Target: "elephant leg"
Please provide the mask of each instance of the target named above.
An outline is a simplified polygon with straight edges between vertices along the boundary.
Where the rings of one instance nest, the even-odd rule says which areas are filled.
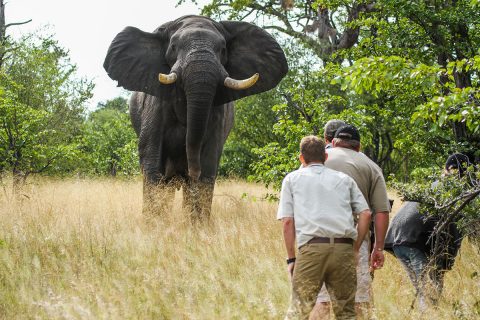
[[[211,210],[213,197],[214,187],[215,182],[214,179],[202,179],[199,183],[199,198],[198,198],[200,218],[209,219],[211,214]]]
[[[190,216],[192,222],[196,221],[199,216],[198,211],[199,213],[199,209],[198,202],[195,200],[198,198],[199,194],[198,184],[190,180],[185,182],[182,188],[183,190],[183,208]]]
[[[183,187],[183,198],[184,196],[183,204],[184,208],[190,215],[192,222],[200,222],[209,220],[211,212],[211,207],[213,195],[214,185],[214,180],[209,180],[203,179],[199,181],[188,181]]]
[[[192,222],[198,221],[201,215],[201,209],[199,205],[200,189],[199,182],[195,182],[190,180],[184,184],[183,189],[183,208],[187,211],[191,218]]]
[[[144,181],[143,196],[144,194],[143,208],[143,212],[146,214],[162,215],[166,214],[172,210],[175,194],[175,185],[171,183],[167,183],[163,181],[161,181],[156,184],[149,183],[148,181]]]
[[[149,214],[160,214],[167,210],[166,201],[168,197],[169,191],[168,185],[165,182],[163,175],[160,171],[160,167],[159,165],[160,159],[154,159],[150,158],[146,159],[144,158],[140,161],[144,164],[142,165],[143,177],[143,212]]]
[[[161,111],[165,109],[159,108],[159,103],[157,98],[149,95],[145,95],[143,100],[137,103],[142,105],[141,123],[136,125],[139,126],[139,144],[138,148],[144,181],[144,192],[143,211],[148,213],[157,214],[162,214],[171,209],[175,190],[165,175],[166,166],[165,161],[165,130],[169,130],[165,126],[165,116]],[[139,119],[132,119],[133,124]]]
[[[165,178],[161,156],[162,148],[162,144],[163,143],[149,140],[140,146],[140,158],[142,165],[142,170],[144,178],[143,187],[143,213],[159,214],[163,214],[169,210],[171,210],[175,189]]]

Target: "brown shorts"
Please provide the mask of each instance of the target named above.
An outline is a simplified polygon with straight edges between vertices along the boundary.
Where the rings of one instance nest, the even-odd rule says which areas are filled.
[[[362,303],[371,302],[372,280],[369,269],[369,240],[365,239],[362,243],[359,253],[359,259],[357,267],[357,289],[355,299],[355,303]],[[317,299],[317,303],[326,302],[330,302],[330,297],[325,286],[323,286],[318,295]]]
[[[317,295],[322,285],[325,284],[329,292],[333,292],[336,298],[332,303],[333,310],[337,319],[355,319],[355,301],[356,283],[355,260],[353,248],[352,244],[336,243],[313,243],[302,246],[299,250],[292,280],[292,295],[290,305],[285,319],[307,319],[312,309],[315,304]]]

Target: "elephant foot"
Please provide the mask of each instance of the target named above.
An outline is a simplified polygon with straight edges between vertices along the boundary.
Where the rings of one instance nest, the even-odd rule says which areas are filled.
[[[191,221],[195,223],[200,223],[204,222],[209,221],[211,216],[211,212],[210,208],[197,204],[195,204],[193,208],[191,206],[189,211],[190,215]]]

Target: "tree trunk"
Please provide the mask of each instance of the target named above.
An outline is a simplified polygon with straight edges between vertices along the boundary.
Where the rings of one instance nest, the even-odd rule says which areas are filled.
[[[15,168],[12,172],[12,186],[13,194],[16,195],[20,194],[20,193],[25,185],[27,177],[27,174]]]
[[[117,173],[117,163],[116,161],[112,161],[112,163],[110,165],[110,174],[112,177],[116,177]]]
[[[453,123],[453,132],[455,136],[456,141],[459,142],[466,141],[468,137],[466,122],[464,121],[462,122],[458,121]],[[470,74],[467,72],[461,72],[455,71],[454,76],[456,87],[462,89],[467,87],[471,87],[471,81]]]
[[[0,0],[0,68],[2,67],[5,54],[8,51],[6,50],[7,40],[6,29],[11,26],[25,24],[31,22],[31,19],[21,22],[9,23],[8,26],[5,22],[5,4],[4,0]]]
[[[5,46],[6,42],[5,41],[6,37],[5,35],[6,31],[5,20],[5,5],[3,0],[0,0],[0,68],[1,68],[3,64],[3,60],[5,53]]]
[[[2,45],[5,38],[5,32],[6,28],[5,23],[5,5],[3,0],[0,0],[0,40]]]

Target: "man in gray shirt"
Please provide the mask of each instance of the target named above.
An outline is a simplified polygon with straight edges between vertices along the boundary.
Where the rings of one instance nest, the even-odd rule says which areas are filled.
[[[371,212],[361,192],[352,178],[345,174],[326,168],[323,164],[326,158],[325,144],[315,136],[309,136],[302,139],[300,146],[302,167],[286,176],[283,181],[277,218],[283,222],[283,232],[287,255],[288,272],[292,277],[292,296],[286,319],[308,319],[321,286],[325,284],[328,291],[334,294],[336,298],[333,302],[333,309],[337,319],[355,319],[355,297],[356,285],[355,256],[368,230]],[[354,223],[354,214],[359,214],[357,229]],[[296,256],[295,242],[298,249],[298,256]]]
[[[326,167],[342,172],[353,178],[369,205],[370,209],[374,212],[375,240],[371,257],[371,268],[376,269],[383,267],[384,258],[383,249],[385,236],[388,226],[390,206],[385,181],[381,169],[371,160],[364,154],[360,152],[360,135],[357,129],[351,125],[346,125],[337,129],[333,140],[333,148],[328,150],[328,158],[325,163]],[[360,250],[359,259],[359,264],[357,268],[357,291],[355,299],[356,303],[357,316],[361,318],[370,313],[371,307],[371,283],[372,281],[369,270],[369,237],[367,237]],[[332,295],[327,294],[326,290],[323,288],[318,297],[314,313],[315,319],[328,319],[330,312],[328,304]]]

